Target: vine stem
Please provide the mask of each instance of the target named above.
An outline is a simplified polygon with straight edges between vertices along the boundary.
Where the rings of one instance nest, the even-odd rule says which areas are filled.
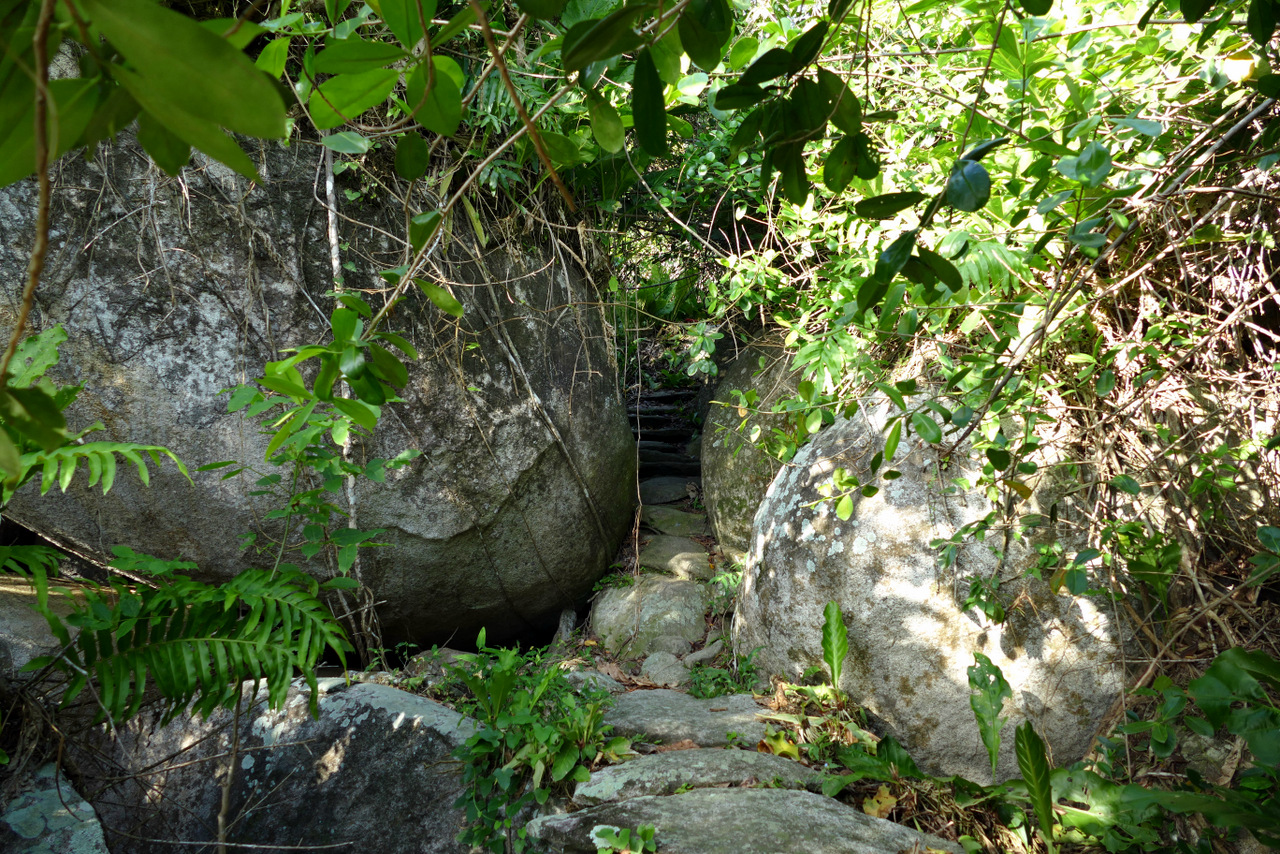
[[[527,131],[539,159],[562,197],[571,211],[577,212],[577,207],[572,195],[555,169],[545,149],[544,144],[523,103],[510,77],[502,52],[498,50],[488,19],[477,0],[470,0],[470,4],[477,18],[488,49],[520,119]]]
[[[0,391],[7,385],[9,367],[25,331],[37,287],[42,273],[48,246],[49,216],[51,185],[48,174],[48,150],[47,127],[48,105],[48,34],[53,14],[54,0],[43,0],[33,38],[35,58],[34,140],[35,170],[38,181],[38,202],[35,239],[27,270],[27,278],[16,323],[0,363]]]

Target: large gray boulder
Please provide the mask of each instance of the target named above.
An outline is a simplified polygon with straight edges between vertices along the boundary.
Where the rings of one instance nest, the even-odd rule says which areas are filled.
[[[1012,688],[997,777],[1018,775],[1011,728],[1028,719],[1046,739],[1059,765],[1082,758],[1100,721],[1126,686],[1122,650],[1129,630],[1116,620],[1117,607],[1104,598],[1051,594],[1048,585],[1025,576],[1036,561],[1035,545],[1055,538],[1071,553],[1083,543],[1071,524],[1066,480],[1046,465],[1024,511],[1049,515],[1052,503],[1060,505],[1058,526],[1043,525],[1034,539],[1006,543],[998,526],[987,533],[985,542],[969,541],[958,547],[953,567],[943,568],[931,543],[985,518],[992,508],[982,490],[966,488],[959,480],[976,483],[981,465],[970,459],[964,446],[944,464],[938,450],[913,437],[903,439],[891,466],[902,474],[868,498],[855,493],[852,518],[842,522],[820,491],[839,466],[865,483],[876,482],[867,465],[883,446],[889,407],[881,402],[820,432],[775,479],[757,515],[752,546],[734,624],[734,642],[740,655],[760,647],[755,662],[764,672],[797,682],[808,667],[822,668],[823,609],[828,601],[838,602],[850,638],[840,688],[876,715],[927,772],[990,781],[990,764],[969,704],[967,669],[981,652],[999,666]],[[972,578],[1000,577],[999,595],[1009,615],[1002,625],[961,606]]]
[[[350,849],[375,854],[462,854],[470,849],[455,840],[466,817],[454,803],[462,791],[461,765],[450,753],[475,731],[472,721],[432,701],[377,683],[346,685],[341,678],[322,679],[318,720],[310,716],[306,688],[293,687],[282,711],[267,710],[264,689],[235,725],[235,714],[221,710],[205,720],[183,716],[163,727],[145,715],[117,727],[114,738],[103,726],[68,744],[68,753],[79,787],[99,815],[113,854],[173,851],[174,844],[216,841],[220,814],[228,830],[227,841],[241,848],[350,845]],[[232,760],[235,774],[224,812],[222,787]]]
[[[799,374],[791,369],[792,354],[783,348],[778,340],[767,339],[749,346],[723,374],[708,413],[702,437],[701,452],[704,502],[713,532],[721,546],[739,552],[745,552],[749,547],[751,524],[768,488],[781,463],[755,446],[753,436],[768,436],[771,430],[784,425],[787,416],[768,412],[775,403],[796,391]],[[759,399],[750,407],[739,408],[733,391],[755,392]]]
[[[0,850],[12,854],[109,854],[100,823],[92,808],[71,785],[54,763],[47,763],[31,773],[21,784],[12,800],[0,810]]]
[[[38,482],[22,490],[4,511],[22,524],[100,562],[113,545],[198,564],[197,577],[219,581],[276,555],[241,550],[241,535],[257,531],[262,545],[279,536],[281,523],[263,521],[278,500],[252,496],[267,442],[257,424],[227,413],[222,390],[258,376],[265,361],[282,358],[287,348],[324,340],[334,303],[325,210],[316,195],[317,148],[264,144],[254,155],[266,184],[253,187],[217,163],[203,162],[170,179],[151,167],[137,146],[125,138],[91,162],[66,158],[55,167],[50,251],[33,318],[35,330],[63,323],[70,336],[57,377],[86,387],[69,414],[72,426],[106,425],[97,438],[168,445],[192,468],[225,459],[249,463],[258,472],[223,481],[220,470],[196,475],[194,487],[166,462],[147,489],[124,470],[107,497],[78,476],[68,494],[39,497]],[[385,548],[363,550],[362,575],[379,606],[386,639],[439,640],[458,630],[466,637],[485,625],[494,639],[553,623],[562,609],[585,599],[633,521],[635,450],[615,381],[613,356],[596,295],[563,256],[487,235],[487,248],[469,232],[465,219],[450,218],[429,275],[450,286],[467,310],[459,323],[414,291],[392,312],[390,326],[420,350],[401,403],[387,405],[376,436],[353,447],[353,458],[362,462],[416,448],[423,456],[382,484],[359,480],[352,501],[337,499],[363,529],[383,528]],[[388,288],[376,273],[404,261],[403,211],[395,205],[344,199],[346,173],[338,178],[345,282],[379,308]],[[21,281],[33,239],[35,184],[28,180],[0,190],[0,270],[8,281]],[[17,307],[17,288],[0,298],[0,326],[11,326]],[[333,570],[319,556],[305,568],[324,578]]]
[[[839,801],[809,792],[784,789],[701,789],[677,795],[637,797],[598,805],[575,813],[538,817],[527,826],[528,834],[560,854],[593,854],[597,849],[590,836],[593,829],[601,825],[634,830],[645,825],[653,826],[658,850],[666,854],[886,854],[931,849],[959,854],[964,850],[958,845],[867,814]]]

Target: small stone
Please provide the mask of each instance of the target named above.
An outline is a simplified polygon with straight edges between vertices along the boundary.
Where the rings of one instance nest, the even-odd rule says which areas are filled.
[[[660,533],[678,536],[705,536],[708,531],[706,515],[686,512],[663,506],[644,506],[641,517],[644,524]]]
[[[710,662],[724,650],[724,641],[718,639],[713,642],[709,643],[701,650],[691,653],[684,658],[684,662],[686,666],[691,667],[696,664]]]
[[[702,639],[705,631],[706,597],[705,588],[697,583],[655,575],[645,575],[632,587],[607,589],[601,593],[592,607],[591,628],[610,653],[627,657],[639,657],[649,654],[653,641],[667,634],[682,637],[691,643]]]
[[[640,549],[638,561],[641,567],[670,573],[676,577],[688,580],[709,580],[714,572],[706,549],[695,541],[687,537],[664,535],[659,535],[651,538],[647,544]]]
[[[639,492],[640,500],[643,505],[657,505],[670,503],[682,500],[687,497],[689,484],[698,482],[698,478],[674,477],[669,476],[652,478],[642,481],[639,485]]]
[[[688,640],[682,637],[671,635],[665,635],[654,640],[649,646],[650,654],[661,652],[669,653],[679,658],[689,655],[693,644]]]
[[[576,690],[581,691],[589,689],[606,691],[611,694],[617,694],[626,691],[625,687],[615,679],[595,670],[585,669],[587,670],[565,671],[564,677]]]
[[[657,684],[669,687],[675,687],[688,683],[690,679],[690,675],[687,669],[673,654],[665,652],[655,652],[646,659],[641,669],[641,676]]]

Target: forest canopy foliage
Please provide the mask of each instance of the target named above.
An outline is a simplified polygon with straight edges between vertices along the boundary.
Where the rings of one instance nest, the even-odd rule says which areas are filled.
[[[681,343],[683,373],[715,374],[718,343],[780,327],[802,377],[783,410],[787,427],[753,437],[782,459],[869,394],[887,395],[902,410],[866,484],[836,474],[830,494],[841,517],[888,478],[900,442],[921,441],[955,452],[966,439],[986,463],[980,484],[996,508],[984,524],[957,537],[1008,529],[1015,537],[1045,521],[1019,508],[1031,493],[1048,424],[1085,503],[1092,547],[1070,555],[1048,548],[1038,570],[1057,589],[1122,591],[1160,631],[1166,652],[1222,603],[1273,598],[1280,551],[1276,503],[1280,295],[1275,286],[1279,138],[1275,0],[1035,0],[778,2],[562,0],[471,1],[447,8],[432,0],[169,4],[143,0],[0,0],[0,185],[37,175],[42,211],[17,325],[0,364],[0,459],[7,494],[29,480],[65,487],[81,463],[108,489],[119,456],[143,475],[164,449],[87,443],[64,422],[69,395],[39,378],[56,357],[56,343],[23,340],[48,238],[49,163],[70,152],[92,153],[136,121],[138,139],[158,167],[174,175],[198,153],[258,181],[254,139],[319,146],[348,201],[375,197],[404,208],[403,263],[387,271],[381,310],[337,288],[331,337],[270,365],[236,400],[259,415],[274,407],[272,457],[347,477],[338,450],[353,431],[372,430],[417,353],[384,325],[391,307],[413,286],[454,316],[463,306],[424,272],[448,217],[466,217],[480,236],[495,221],[543,214],[552,203],[578,212],[615,272],[608,287],[620,332],[667,323]],[[235,702],[222,686],[233,674],[264,675],[275,685],[345,640],[317,627],[295,660],[195,662],[173,701]],[[1276,720],[1264,686],[1277,684],[1266,660],[1241,652],[1211,674],[1223,691],[1194,697],[1218,725],[1231,715],[1222,696],[1246,697],[1264,725]],[[135,630],[153,603],[165,636],[176,611],[221,601],[175,576],[102,631]],[[316,619],[315,586],[284,570],[250,580],[260,602],[289,601],[301,626]],[[128,672],[98,670],[117,689],[105,711],[127,712],[150,672],[176,674],[187,664],[156,657]],[[1186,700],[1150,666],[1138,683],[1159,687],[1169,718],[1139,732],[1158,756]],[[974,578],[965,605],[1002,620],[999,578]],[[1274,762],[1253,800],[1234,803],[1246,826],[1275,805]],[[1222,622],[1221,646],[1253,650],[1270,643],[1265,633]],[[300,643],[292,618],[255,629],[258,645]],[[344,548],[349,570],[358,544],[319,534],[311,546]],[[81,678],[117,643],[65,665]],[[48,558],[31,553],[24,567],[41,578]],[[1261,747],[1263,728],[1235,724]],[[331,508],[319,500],[307,519],[327,518]]]

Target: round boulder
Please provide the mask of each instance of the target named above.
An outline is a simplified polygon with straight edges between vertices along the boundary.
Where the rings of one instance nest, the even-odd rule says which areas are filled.
[[[335,301],[330,249],[341,252],[345,288],[380,309],[390,290],[378,273],[404,262],[403,208],[365,198],[350,202],[342,190],[352,173],[337,176],[341,215],[337,248],[325,235],[328,215],[315,190],[319,149],[263,144],[253,156],[266,182],[258,187],[197,154],[196,164],[171,179],[152,167],[134,141],[123,137],[91,161],[66,158],[55,167],[50,251],[32,320],[36,331],[61,323],[69,335],[55,379],[85,386],[67,419],[76,430],[99,420],[106,427],[95,439],[167,445],[191,467],[194,485],[167,462],[152,472],[150,489],[124,468],[106,496],[79,473],[67,492],[40,496],[38,481],[23,488],[4,511],[18,522],[96,561],[110,560],[113,544],[165,558],[196,561],[201,580],[224,581],[250,565],[272,565],[284,524],[266,514],[283,502],[255,482],[264,475],[292,476],[263,464],[268,438],[258,423],[228,412],[220,391],[260,376],[264,362],[285,358],[290,347],[325,342]],[[376,435],[356,440],[350,457],[365,465],[413,449],[422,455],[407,467],[331,495],[340,510],[388,547],[363,549],[359,571],[378,606],[386,641],[433,642],[488,626],[491,640],[554,625],[559,612],[586,599],[633,521],[635,454],[598,298],[578,270],[523,240],[502,243],[493,227],[481,237],[452,215],[442,228],[429,276],[452,290],[466,310],[457,321],[414,290],[391,313],[388,326],[419,350],[399,401],[385,405]],[[29,179],[0,190],[0,268],[10,281],[21,281],[34,235],[35,183]],[[334,573],[333,559],[291,551],[283,557],[324,579]],[[253,470],[223,481],[225,469],[196,474],[196,467],[230,459]],[[0,302],[0,325],[12,325],[18,298]],[[242,549],[248,532],[266,549]]]
[[[752,521],[770,483],[782,464],[756,446],[753,439],[783,425],[787,416],[768,412],[777,401],[795,393],[800,374],[790,369],[791,355],[778,340],[764,340],[751,345],[726,370],[717,388],[707,417],[701,445],[703,496],[712,529],[721,546],[739,552],[748,550]],[[735,390],[757,398],[747,406],[740,406]]]
[[[950,567],[942,566],[935,543],[987,518],[992,509],[983,489],[975,489],[982,467],[966,455],[967,443],[948,460],[916,436],[904,437],[891,464],[902,476],[890,481],[877,480],[868,468],[873,456],[884,448],[887,420],[897,412],[882,403],[822,430],[776,477],[755,519],[751,548],[733,629],[739,655],[758,649],[755,665],[771,675],[798,682],[808,667],[823,668],[822,633],[824,606],[837,601],[848,631],[848,651],[839,688],[876,716],[927,772],[990,782],[991,767],[971,709],[967,670],[980,652],[997,665],[1012,688],[996,777],[1003,779],[1018,775],[1012,727],[1029,720],[1046,740],[1057,763],[1067,764],[1083,756],[1100,721],[1125,688],[1126,670],[1121,660],[1129,628],[1115,621],[1116,608],[1105,599],[1051,593],[1048,584],[1026,576],[1037,560],[1036,543],[1059,538],[1069,554],[1081,545],[1079,533],[1063,521],[1041,525],[1034,538],[1008,540],[993,525],[983,541],[963,540]],[[1064,477],[1044,466],[1024,511],[1058,519],[1069,518]],[[830,482],[837,467],[880,490],[869,498],[854,492],[852,516],[843,522],[819,489]],[[962,607],[971,579],[999,577],[998,596],[1008,614],[1002,624]]]

